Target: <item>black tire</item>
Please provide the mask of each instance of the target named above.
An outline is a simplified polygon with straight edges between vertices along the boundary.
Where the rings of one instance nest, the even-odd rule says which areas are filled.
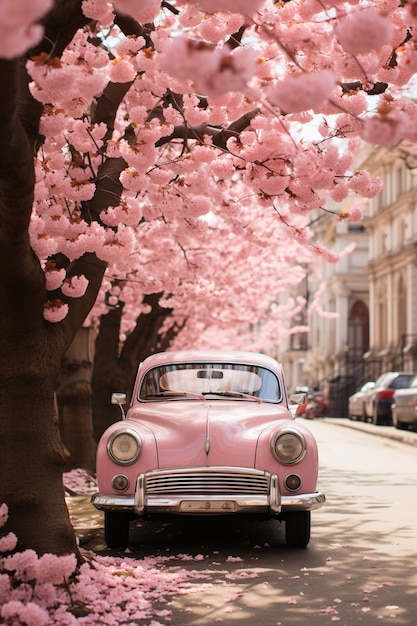
[[[409,429],[409,425],[406,423],[397,421],[395,424],[395,428],[401,430],[407,430]]]
[[[292,548],[306,548],[310,540],[311,524],[311,515],[310,511],[296,511],[285,514],[285,539],[288,546]]]
[[[378,407],[377,403],[374,403],[373,407],[372,416],[372,423],[375,425],[383,425],[385,421],[379,415],[378,411]]]
[[[110,511],[105,511],[104,522],[104,532],[106,545],[110,548],[127,548],[129,544],[129,529],[131,517],[129,514]]]

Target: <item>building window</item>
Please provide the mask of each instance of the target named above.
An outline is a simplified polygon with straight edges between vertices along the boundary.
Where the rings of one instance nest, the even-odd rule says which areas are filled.
[[[361,300],[357,300],[352,306],[349,313],[348,322],[348,335],[349,351],[350,355],[359,358],[366,352],[369,350],[369,310],[367,304]]]

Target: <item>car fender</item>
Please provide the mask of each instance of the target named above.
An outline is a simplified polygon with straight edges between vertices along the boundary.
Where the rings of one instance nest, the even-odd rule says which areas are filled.
[[[281,489],[283,478],[289,474],[295,473],[301,476],[302,480],[302,491],[307,492],[315,492],[317,488],[318,472],[318,450],[316,442],[311,432],[305,427],[299,423],[295,424],[293,420],[284,420],[280,423],[267,426],[262,432],[258,438],[256,450],[255,465],[255,469],[264,469],[279,476]],[[302,460],[294,464],[288,465],[280,464],[272,453],[272,442],[277,433],[287,428],[300,432],[304,437],[306,444],[306,452]]]

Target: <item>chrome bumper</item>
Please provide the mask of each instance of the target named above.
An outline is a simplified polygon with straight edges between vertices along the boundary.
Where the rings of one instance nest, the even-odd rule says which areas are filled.
[[[110,511],[129,512],[141,516],[153,513],[167,513],[191,515],[199,515],[245,513],[264,513],[275,516],[282,512],[295,511],[310,511],[321,507],[325,501],[325,496],[322,492],[281,495],[279,487],[279,480],[276,474],[272,474],[270,478],[269,493],[264,495],[222,493],[221,495],[211,494],[184,495],[178,494],[168,497],[147,495],[145,491],[145,474],[140,474],[137,479],[135,494],[130,495],[105,495],[98,493],[94,494],[91,499],[92,504],[99,510]]]

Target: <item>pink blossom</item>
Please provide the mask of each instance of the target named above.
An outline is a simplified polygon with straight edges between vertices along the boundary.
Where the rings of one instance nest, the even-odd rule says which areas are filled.
[[[36,552],[30,549],[25,550],[6,557],[3,562],[3,569],[14,573],[15,578],[22,581],[28,581],[36,579],[38,558]]]
[[[69,309],[68,305],[62,302],[53,301],[55,302],[48,302],[44,305],[44,309],[43,314],[44,319],[50,322],[56,323],[61,321],[67,316]]]
[[[53,268],[55,269],[48,269],[45,271],[46,283],[46,290],[51,291],[58,289],[62,284],[65,278],[66,274],[65,269]]]
[[[376,195],[381,191],[382,187],[382,181],[379,177],[374,180],[373,181],[369,173],[370,172],[365,171],[355,172],[348,184],[350,189],[358,193],[363,197],[368,198],[374,197]]]
[[[118,57],[110,63],[107,68],[107,74],[109,78],[112,82],[119,83],[125,83],[133,81],[136,75],[136,71],[128,59]]]
[[[349,212],[348,217],[351,222],[361,222],[363,219],[364,209],[363,204],[356,204],[350,208]]]
[[[325,100],[331,98],[334,89],[336,85],[336,80],[334,74],[326,69],[322,71],[310,74],[301,74],[297,76],[290,76],[276,83],[267,90],[267,96],[272,105],[280,108],[283,113],[296,113],[316,107]]]
[[[405,8],[407,20],[408,25],[412,27],[413,33],[417,27],[417,1],[415,0],[408,0],[407,4],[406,2]]]
[[[167,73],[182,79],[193,79],[202,72],[209,75],[216,71],[218,67],[218,54],[215,47],[211,44],[197,41],[184,36],[179,36],[171,40],[158,57],[158,65]]]
[[[8,507],[6,503],[2,503],[0,506],[0,527],[4,526],[8,518]]]
[[[199,76],[196,81],[198,85],[202,87],[202,92],[212,96],[220,96],[226,93],[236,91],[244,92],[248,84],[255,72],[256,56],[254,51],[249,47],[238,47],[230,53],[222,49],[222,53],[219,57],[219,65],[215,72],[210,76]]]
[[[73,276],[64,282],[61,289],[63,294],[69,297],[82,297],[85,293],[87,289],[89,282],[87,278],[83,276]]]
[[[196,85],[198,92],[207,95],[217,96],[232,91],[244,91],[248,82],[254,73],[256,59],[254,51],[249,47],[240,47],[231,52],[228,48],[199,42],[180,36],[171,41],[160,55],[158,61],[161,68],[168,73],[182,79],[191,79]]]
[[[140,0],[140,3],[136,0],[115,0],[114,3],[116,11],[130,15],[135,18],[139,22],[152,22],[157,16],[160,10],[160,0]]]
[[[11,532],[1,537],[0,538],[0,553],[3,552],[8,552],[14,550],[17,544],[17,538],[15,534]]]
[[[359,8],[343,19],[339,23],[335,29],[335,32],[344,50],[354,55],[366,53],[372,50],[379,51],[385,44],[390,44],[393,34],[393,27],[391,21],[380,13],[375,7],[368,7],[364,8]]]
[[[407,137],[408,129],[410,123],[407,115],[400,111],[392,111],[391,114],[370,116],[364,119],[361,135],[365,141],[379,145],[387,145],[392,144],[405,137]]]
[[[77,561],[74,554],[59,556],[52,554],[44,554],[38,559],[37,574],[37,582],[40,583],[46,582],[58,585],[68,580],[74,572],[77,565]]]
[[[0,573],[0,606],[6,602],[10,597],[11,587],[11,582],[10,577],[8,574]]]
[[[327,261],[331,263],[337,263],[340,259],[340,254],[330,250],[324,246],[324,245],[319,242],[315,242],[317,243],[313,245],[317,253],[321,256]]]
[[[41,18],[52,6],[52,0],[21,0],[18,4],[13,0],[3,0],[0,4],[0,57],[8,59],[19,56],[24,53],[27,49],[38,43],[43,34],[43,28],[35,22]]]
[[[15,624],[23,623],[27,626],[41,626],[46,625],[49,621],[49,616],[47,611],[33,602],[31,602],[24,604],[19,601],[15,601],[6,602],[1,608],[1,616],[6,620],[10,620],[10,623]],[[16,618],[20,621],[17,622],[12,618]]]
[[[340,202],[344,200],[347,196],[349,191],[349,189],[348,185],[344,182],[338,182],[338,183],[330,192],[330,197],[336,202]]]
[[[251,15],[259,9],[264,4],[265,0],[190,0],[190,4],[194,4],[200,9],[208,13],[214,13],[218,12],[225,13],[229,12],[232,13],[238,13],[244,15]]]
[[[107,24],[112,18],[113,14],[111,4],[112,3],[101,0],[83,0],[82,5],[82,9],[85,16],[92,19],[99,21],[103,25]]]
[[[130,226],[136,226],[141,220],[143,213],[141,204],[137,199],[131,198],[127,198],[119,207],[109,207],[101,213],[101,220],[107,225],[112,226],[116,226],[121,223]],[[123,173],[123,180],[127,180],[127,170]]]

